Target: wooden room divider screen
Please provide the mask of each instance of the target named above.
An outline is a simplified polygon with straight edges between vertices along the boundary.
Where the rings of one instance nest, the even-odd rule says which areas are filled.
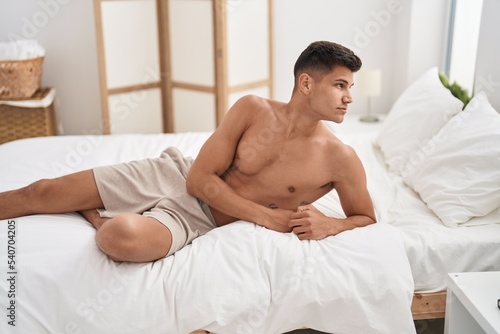
[[[104,133],[207,131],[214,130],[224,116],[229,106],[241,96],[250,93],[272,98],[273,71],[272,0],[145,0],[141,1],[125,0],[94,0],[100,82],[103,127]]]

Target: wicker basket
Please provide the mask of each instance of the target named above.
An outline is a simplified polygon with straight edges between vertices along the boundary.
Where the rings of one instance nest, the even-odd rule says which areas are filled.
[[[24,99],[32,97],[35,92],[41,87],[42,75],[42,66],[44,57],[37,57],[37,58],[21,60],[8,60],[0,61],[0,99],[5,100]]]
[[[54,101],[47,107],[41,107],[31,108],[8,105],[9,104],[0,104],[0,144],[10,141],[25,138],[56,135],[56,126]],[[41,100],[49,94],[51,88],[42,88],[35,93],[32,97],[25,100]]]

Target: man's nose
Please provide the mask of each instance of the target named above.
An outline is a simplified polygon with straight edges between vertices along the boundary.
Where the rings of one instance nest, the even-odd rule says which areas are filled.
[[[349,92],[345,94],[342,100],[343,103],[345,103],[349,104],[353,102],[352,95],[350,91]]]

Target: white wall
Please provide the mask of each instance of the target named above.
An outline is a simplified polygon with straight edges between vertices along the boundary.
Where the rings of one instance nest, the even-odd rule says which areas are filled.
[[[58,93],[58,120],[59,130],[67,134],[80,134],[99,131],[100,127],[101,114],[98,79],[97,56],[92,1],[62,0],[24,0],[22,1],[0,1],[0,41],[4,42],[16,38],[28,38],[37,39],[47,51],[43,69],[43,85],[55,87]]]
[[[356,1],[328,0],[275,0],[274,17],[275,65],[275,98],[286,102],[290,97],[293,86],[293,66],[300,53],[312,42],[318,40],[327,40],[339,43],[353,49],[362,60],[364,67],[379,67],[383,69],[382,88],[383,96],[371,99],[374,112],[385,112],[392,102],[392,96],[386,94],[390,91],[391,79],[387,74],[391,66],[391,50],[395,49],[394,36],[394,29],[389,22],[385,28],[374,19],[374,13],[386,9],[387,0],[362,0]],[[353,87],[353,95],[355,102],[350,108],[350,112],[361,113],[366,106],[366,100],[356,94],[356,86]],[[373,33],[372,37],[364,38],[367,29],[378,24],[380,30],[377,34]]]
[[[275,80],[275,99],[288,101],[293,85],[293,65],[300,52],[312,41],[324,39],[337,42],[352,48],[362,58],[365,67],[380,67],[383,72],[382,96],[372,99],[373,111],[381,113],[387,112],[399,92],[420,73],[432,65],[441,65],[447,16],[445,10],[449,0],[359,0],[355,1],[331,0],[274,0]],[[79,134],[99,131],[101,114],[98,80],[97,57],[92,1],[60,0],[25,0],[21,1],[0,1],[0,40],[4,41],[13,35],[36,38],[47,48],[47,56],[44,67],[44,85],[56,86],[60,102],[59,111],[62,128],[65,134]],[[366,107],[366,100],[356,92],[356,86],[353,90],[355,101],[350,111],[354,113],[363,113]],[[36,28],[29,31],[29,26]]]
[[[397,31],[394,65],[392,66],[393,74],[393,96],[397,97],[404,89],[408,85],[416,79],[424,72],[431,67],[436,66],[444,73],[444,66],[446,46],[449,15],[449,0],[424,0],[412,1],[406,0],[402,2],[405,8],[401,15],[397,18],[395,26]]]
[[[488,96],[489,101],[496,110],[500,113],[500,67],[498,63],[500,58],[500,45],[498,37],[498,33],[500,30],[500,22],[498,18],[498,13],[500,13],[500,1],[496,0],[484,0],[483,7],[483,12],[480,30],[477,59],[476,72],[476,78],[474,92],[484,91]]]
[[[455,8],[453,28],[453,35],[451,39],[450,61],[448,75],[449,82],[455,82],[462,86],[469,94],[473,92],[479,34],[482,12],[483,0],[470,1],[468,0],[455,0]]]
[[[387,113],[395,99],[407,85],[421,73],[433,66],[441,66],[443,59],[448,0],[359,0],[350,2],[339,0],[275,0],[275,97],[280,100],[289,99],[293,85],[293,65],[300,52],[311,42],[317,40],[330,40],[349,47],[359,55],[365,68],[382,68],[382,96],[371,99],[374,113]],[[366,98],[357,93],[356,84],[353,88],[353,95],[355,102],[350,108],[350,113],[364,113],[366,106]]]

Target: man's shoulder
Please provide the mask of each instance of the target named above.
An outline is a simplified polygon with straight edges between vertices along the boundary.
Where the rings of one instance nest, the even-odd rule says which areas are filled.
[[[323,133],[323,139],[326,144],[326,149],[330,152],[330,156],[337,161],[340,159],[346,162],[348,162],[353,159],[357,159],[357,154],[353,147],[345,143],[340,139],[325,126],[325,130]]]
[[[272,100],[254,95],[246,95],[241,97],[234,103],[226,114],[220,127],[229,129],[238,124],[243,125],[243,127],[237,126],[237,128],[246,130],[260,120],[269,118],[267,116],[271,114],[274,108],[271,104]]]
[[[236,112],[239,116],[252,121],[252,123],[257,120],[261,120],[266,119],[270,116],[275,114],[277,110],[284,105],[284,103],[266,98],[255,95],[245,95],[237,100],[231,109],[232,114]]]
[[[244,108],[250,108],[254,109],[256,108],[260,110],[263,109],[267,110],[271,109],[273,105],[278,104],[278,102],[270,99],[255,95],[251,94],[242,97],[234,104]]]

